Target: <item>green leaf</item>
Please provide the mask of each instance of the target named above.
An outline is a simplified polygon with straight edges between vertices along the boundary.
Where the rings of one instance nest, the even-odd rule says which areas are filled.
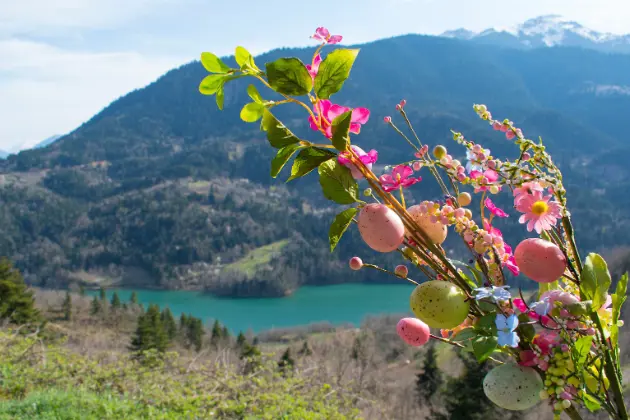
[[[580,277],[580,289],[587,300],[593,300],[592,308],[595,312],[605,303],[607,294],[611,283],[611,277],[605,260],[598,254],[592,253],[587,256],[585,261],[583,270]]]
[[[346,167],[340,164],[335,160],[329,160],[319,165],[319,181],[323,191],[323,195],[328,199],[334,201],[339,204],[351,204],[359,201],[358,196],[358,185],[352,176],[350,170]]]
[[[279,93],[287,95],[299,96],[308,94],[312,88],[312,78],[302,61],[297,58],[281,58],[273,62],[266,64],[267,79],[272,89]]]
[[[497,314],[493,312],[485,315],[479,318],[477,322],[475,323],[474,327],[477,331],[482,332],[486,334],[494,335],[496,332],[496,325],[495,321],[497,316]]]
[[[199,90],[201,94],[208,95],[212,95],[216,93],[221,90],[225,81],[225,76],[220,74],[215,75],[209,75],[204,78],[201,82],[199,86]]]
[[[617,285],[615,292],[612,296],[612,319],[611,338],[613,346],[617,346],[618,340],[619,328],[617,324],[619,320],[621,308],[625,301],[627,297],[626,298],[628,279],[628,273],[625,273],[620,279]]]
[[[263,99],[255,86],[256,85],[250,84],[247,89],[247,92],[250,98],[255,102],[259,104],[264,104],[265,101]]]
[[[292,143],[278,150],[278,151],[271,163],[271,176],[275,179],[284,166],[293,155],[296,151],[303,147],[298,143]]]
[[[246,70],[250,69],[259,72],[260,70],[256,65],[253,57],[245,47],[237,46],[235,52],[235,58],[238,64],[242,70]]]
[[[357,212],[357,208],[349,208],[336,215],[334,220],[330,227],[329,232],[329,237],[330,247],[331,253],[334,249],[352,221]]]
[[[592,412],[596,412],[597,411],[601,408],[601,404],[594,397],[589,394],[585,392],[582,397],[585,405],[588,410]]]
[[[220,110],[223,110],[224,100],[224,93],[223,84],[222,84],[216,93],[216,101],[217,105]]]
[[[498,342],[497,337],[493,336],[478,336],[472,340],[472,344],[474,353],[478,361],[481,362],[485,360],[493,353],[497,346]]]
[[[338,116],[333,120],[332,125],[332,143],[335,148],[340,151],[345,151],[350,145],[349,131],[351,123],[352,111],[350,110]]]
[[[531,320],[527,314],[520,314],[518,317],[519,321],[518,332],[520,337],[529,341],[533,340],[536,333],[534,326],[527,323],[531,321]]]
[[[260,119],[263,115],[265,108],[264,106],[256,102],[252,102],[245,105],[240,112],[240,116],[243,121],[252,123]]]
[[[327,150],[314,147],[310,147],[300,151],[293,164],[290,177],[288,178],[287,182],[306,175],[323,163],[331,159],[337,155]]]
[[[359,51],[358,49],[337,49],[329,54],[320,65],[317,76],[315,78],[315,93],[321,99],[327,99],[333,94],[339,91],[348,77]]]
[[[201,55],[201,62],[204,67],[208,72],[215,73],[228,73],[232,69],[225,64],[222,60],[215,55],[209,52],[203,52]]]
[[[572,350],[574,363],[575,363],[576,371],[578,371],[583,367],[591,348],[593,336],[584,336],[576,340]]]
[[[279,149],[291,144],[300,142],[300,139],[297,137],[286,127],[278,120],[275,117],[271,112],[265,109],[263,112],[263,116],[261,126],[262,130],[267,132],[267,138],[270,144],[275,148]]]
[[[476,331],[472,328],[468,327],[470,328],[465,328],[461,330],[456,333],[451,337],[451,341],[457,342],[461,342],[470,340],[478,335]]]

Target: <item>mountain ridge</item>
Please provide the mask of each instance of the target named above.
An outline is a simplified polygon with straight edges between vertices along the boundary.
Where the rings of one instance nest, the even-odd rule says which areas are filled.
[[[1,163],[3,183],[0,189],[0,253],[12,257],[30,283],[52,287],[74,282],[158,288],[194,288],[231,296],[283,296],[303,284],[324,284],[348,281],[385,281],[377,272],[348,272],[346,260],[356,254],[389,266],[398,262],[395,255],[381,256],[367,249],[355,231],[349,232],[333,255],[328,255],[326,229],[337,209],[322,198],[315,176],[285,184],[268,176],[273,152],[258,129],[239,120],[239,110],[248,99],[241,79],[226,86],[224,112],[219,112],[212,100],[199,94],[197,86],[206,73],[197,61],[170,71],[151,84],[119,98],[74,131],[45,148],[20,152]],[[371,119],[355,142],[365,148],[378,148],[382,163],[410,159],[381,118],[394,113],[393,105],[405,97],[408,101],[407,111],[421,138],[431,145],[443,143],[452,148],[450,129],[460,131],[491,149],[498,158],[514,152],[513,145],[484,125],[471,110],[472,103],[486,103],[496,117],[513,119],[531,139],[541,135],[564,171],[584,249],[623,244],[630,221],[608,180],[614,178],[621,189],[629,174],[622,158],[629,145],[617,129],[627,118],[622,109],[630,109],[630,96],[617,92],[596,94],[598,86],[630,86],[630,56],[564,47],[525,50],[511,49],[498,56],[494,47],[438,37],[410,35],[362,44],[358,60],[343,90],[333,101],[347,106],[365,106],[371,109]],[[277,108],[280,119],[302,138],[313,138],[305,116],[296,108]],[[294,54],[306,62],[314,49],[278,49],[255,58],[259,63]],[[439,198],[438,190],[428,179],[410,193],[409,202]],[[517,226],[500,227],[511,242],[523,236],[523,230]],[[273,255],[253,251],[276,244]],[[608,163],[604,175],[596,162],[600,157]],[[463,159],[463,151],[454,151],[455,156]]]
[[[489,28],[482,31],[476,32],[461,28],[443,32],[441,36],[480,43],[515,48],[535,48],[561,46],[570,46],[586,48],[606,52],[630,54],[630,34],[614,34],[592,30],[574,21],[568,20],[559,15],[545,15],[530,19],[512,28]]]

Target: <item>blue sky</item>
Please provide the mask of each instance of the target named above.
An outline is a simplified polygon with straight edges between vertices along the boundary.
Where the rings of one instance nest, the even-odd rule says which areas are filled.
[[[439,34],[446,30],[464,27],[473,30],[482,30],[491,27],[511,27],[538,15],[559,14],[596,30],[617,33],[630,33],[630,2],[626,0],[340,0],[333,1],[267,0],[0,0],[0,149],[13,150],[29,147],[52,135],[70,132],[113,100],[136,88],[146,85],[168,70],[197,58],[201,51],[211,51],[223,55],[231,54],[235,45],[242,45],[256,53],[282,46],[312,46],[309,38],[315,27],[323,25],[344,36],[344,43],[359,43],[406,33]]]

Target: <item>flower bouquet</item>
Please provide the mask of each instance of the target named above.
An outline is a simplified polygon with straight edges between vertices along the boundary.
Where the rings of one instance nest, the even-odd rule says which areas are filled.
[[[558,419],[563,411],[576,420],[582,407],[593,412],[603,409],[614,419],[629,419],[623,397],[618,339],[621,307],[626,298],[627,275],[618,280],[614,294],[610,294],[612,280],[604,259],[595,253],[581,258],[576,244],[562,176],[542,143],[529,140],[510,120],[495,120],[485,105],[473,105],[480,119],[519,148],[517,160],[501,160],[459,132],[453,132],[453,140],[466,151],[467,164],[455,159],[442,144],[431,149],[418,138],[405,110],[405,100],[396,106],[408,135],[387,116],[384,120],[410,147],[409,160],[386,168],[386,173],[378,177],[372,170],[379,156],[375,150],[366,151],[351,141],[370,117],[369,109],[358,107],[352,109],[333,103],[330,98],[340,90],[349,76],[359,50],[339,48],[322,57],[323,47],[341,42],[342,37],[319,27],[312,37],[320,43],[308,65],[297,58],[279,58],[260,69],[246,48],[236,47],[235,58],[239,68],[231,68],[214,54],[203,52],[200,61],[209,73],[198,86],[202,94],[215,95],[218,108],[223,109],[225,83],[244,77],[252,77],[271,90],[276,100],[266,100],[252,83],[246,90],[252,101],[244,105],[239,116],[246,122],[259,122],[271,146],[278,150],[271,163],[271,176],[275,178],[294,155],[289,181],[317,170],[323,194],[328,199],[346,207],[330,225],[329,238],[332,251],[348,227],[354,222],[368,247],[380,253],[399,252],[407,264],[397,266],[393,272],[355,257],[348,262],[351,270],[376,269],[416,284],[409,303],[416,318],[402,318],[397,326],[398,335],[411,346],[421,346],[433,338],[473,353],[480,362],[489,359],[497,364],[482,382],[486,396],[498,406],[510,410],[525,410],[545,399]],[[492,221],[509,216],[490,199],[500,193],[511,194],[519,222],[533,235],[512,248]],[[314,133],[321,135],[324,142],[316,143],[299,138],[276,117],[276,107],[288,104],[300,106]],[[423,170],[436,178],[444,198],[407,206],[404,191],[420,182]],[[506,282],[509,274],[525,276],[539,285],[533,299],[525,299],[521,290],[511,292]],[[458,236],[471,256],[467,262],[452,260],[442,246],[449,234]],[[409,278],[409,266],[419,271],[425,279],[419,283]],[[473,193],[479,197],[479,214],[472,214]],[[441,330],[437,336],[431,333],[430,328]],[[359,183],[366,184],[361,197]]]

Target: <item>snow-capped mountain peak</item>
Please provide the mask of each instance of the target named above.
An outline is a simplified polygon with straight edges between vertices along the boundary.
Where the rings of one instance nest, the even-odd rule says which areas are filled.
[[[492,28],[477,33],[463,29],[445,32],[442,36],[512,47],[529,48],[559,46],[570,46],[596,49],[609,52],[630,53],[630,35],[617,35],[610,33],[596,31],[583,26],[577,22],[565,19],[558,15],[546,15],[530,19],[515,27],[507,28]]]

